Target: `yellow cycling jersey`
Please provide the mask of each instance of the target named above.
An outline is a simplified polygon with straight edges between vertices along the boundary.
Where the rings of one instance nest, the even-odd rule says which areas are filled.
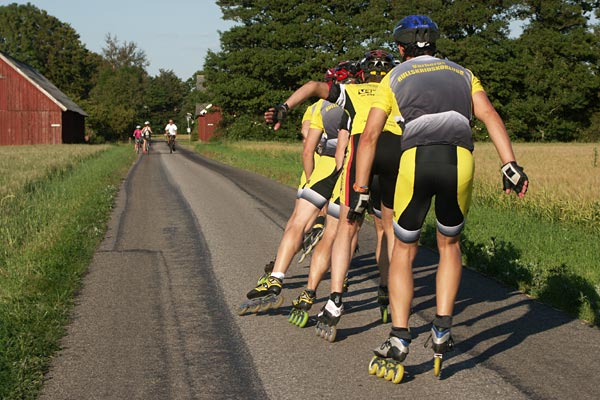
[[[350,119],[350,129],[351,135],[360,134],[364,131],[368,115],[374,99],[379,83],[363,83],[361,84],[350,84],[332,85],[327,100],[337,104],[344,108],[348,112]],[[398,135],[402,135],[402,130],[398,123],[398,118],[400,118],[400,111],[396,113],[389,113],[384,130],[391,132]]]

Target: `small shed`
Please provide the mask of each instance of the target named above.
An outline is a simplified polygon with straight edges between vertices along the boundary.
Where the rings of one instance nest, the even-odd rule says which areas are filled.
[[[73,143],[81,143],[85,141],[85,118],[87,114],[76,104],[34,68],[9,56],[5,53],[0,52],[0,145],[52,144]]]
[[[198,129],[198,137],[200,141],[208,142],[215,134],[215,131],[219,125],[222,119],[222,115],[219,107],[208,103],[196,104],[196,117]]]

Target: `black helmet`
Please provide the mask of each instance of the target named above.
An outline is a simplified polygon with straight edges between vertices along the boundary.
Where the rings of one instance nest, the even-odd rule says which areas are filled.
[[[440,36],[438,26],[429,17],[421,15],[410,15],[399,21],[395,27],[393,33],[394,40],[399,44],[408,45],[415,45],[419,48],[434,46],[436,41]]]
[[[386,75],[396,64],[392,55],[382,50],[373,50],[366,53],[364,57],[360,63],[360,67],[365,75]]]

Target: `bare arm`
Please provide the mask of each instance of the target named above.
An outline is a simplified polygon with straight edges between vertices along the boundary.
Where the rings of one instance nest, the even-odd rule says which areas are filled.
[[[501,118],[489,100],[485,92],[481,91],[472,95],[475,116],[484,123],[503,165],[516,160],[509,137],[504,124]],[[521,189],[517,194],[520,198],[524,197],[527,191],[529,182],[526,179]],[[506,189],[505,192],[510,193],[512,189]]]
[[[311,97],[327,98],[329,91],[329,86],[326,82],[309,81],[298,89],[284,102],[290,110]],[[271,124],[274,120],[273,118],[276,111],[275,108],[271,107],[264,114],[265,122]],[[276,131],[281,126],[279,121],[275,123],[274,128]]]
[[[306,178],[308,180],[314,170],[315,165],[314,162],[314,153],[317,146],[321,137],[323,131],[312,127],[309,131],[304,144],[303,151],[303,166]]]
[[[337,143],[335,156],[336,164],[336,170],[340,170],[343,167],[345,158],[346,151],[349,140],[350,132],[345,129],[339,129],[338,134],[338,139]]]
[[[484,90],[476,93],[472,95],[475,116],[484,123],[492,141],[497,151],[503,165],[516,159],[515,158],[509,137],[504,124],[501,118],[489,100]]]

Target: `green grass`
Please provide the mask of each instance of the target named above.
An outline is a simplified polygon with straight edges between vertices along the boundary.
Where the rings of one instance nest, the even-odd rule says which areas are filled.
[[[476,144],[476,185],[465,231],[461,240],[465,265],[581,319],[596,325],[600,324],[600,264],[597,260],[600,253],[600,219],[597,192],[600,167],[581,155],[591,155],[597,145],[515,145],[515,149],[532,180],[531,191],[524,201],[501,193],[501,183],[496,152],[490,144]],[[196,144],[196,151],[220,161],[262,174],[294,188],[301,172],[300,158],[301,144],[284,145],[268,142],[244,142],[224,143]],[[420,241],[425,247],[436,248],[434,216],[430,212]],[[558,181],[556,167],[561,165],[563,177],[570,177],[567,188]],[[569,156],[574,160],[568,164],[561,162]],[[575,170],[583,171],[579,176]]]
[[[27,179],[24,185],[15,184],[10,196],[4,198],[0,220],[0,399],[33,399],[37,396],[52,353],[58,349],[59,340],[64,334],[74,296],[80,285],[82,275],[89,265],[94,251],[104,235],[106,224],[120,181],[131,165],[134,156],[129,146],[105,146],[99,151],[88,152],[67,167],[51,167],[34,180]],[[21,147],[13,147],[13,151],[19,152]]]

